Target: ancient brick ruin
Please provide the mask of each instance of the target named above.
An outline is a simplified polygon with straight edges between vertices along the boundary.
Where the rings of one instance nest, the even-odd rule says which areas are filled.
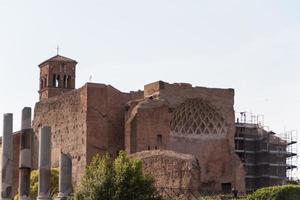
[[[197,87],[184,83],[171,84],[161,81],[155,82],[144,86],[144,91],[139,91],[127,93],[120,91],[112,86],[98,83],[87,83],[79,89],[75,89],[76,61],[62,56],[58,55],[40,64],[40,101],[35,104],[32,126],[33,133],[31,157],[33,170],[38,168],[39,132],[42,127],[51,126],[51,166],[57,168],[59,164],[61,152],[68,154],[72,161],[72,179],[75,185],[79,183],[83,174],[85,167],[96,154],[108,153],[115,158],[121,150],[126,150],[127,153],[144,160],[144,169],[155,169],[156,173],[152,173],[158,182],[166,184],[170,187],[183,187],[196,189],[200,191],[212,191],[216,192],[229,191],[234,188],[240,192],[245,192],[245,170],[243,164],[235,152],[234,138],[235,134],[234,89],[224,89]],[[19,151],[20,147],[19,138],[20,133],[14,133],[13,138],[14,154],[13,161],[13,192],[16,193],[18,184],[18,177]],[[167,168],[172,174],[165,173]],[[197,167],[194,169],[193,163],[197,163]],[[163,179],[157,174],[163,174]]]

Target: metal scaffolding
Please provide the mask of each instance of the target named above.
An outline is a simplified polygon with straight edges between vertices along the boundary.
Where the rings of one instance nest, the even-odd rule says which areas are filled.
[[[297,172],[298,168],[297,169],[298,163],[297,144],[297,139],[298,131],[296,130],[285,130],[280,136],[281,138],[287,142],[287,146],[286,150],[288,154],[286,162],[287,166],[287,177],[289,181],[296,181],[298,180],[297,176]]]
[[[282,185],[286,184],[288,180],[293,179],[295,174],[297,158],[296,146],[297,141],[295,137],[295,132],[286,132],[285,137],[279,137],[273,132],[264,127],[264,119],[263,115],[254,115],[253,113],[241,112],[239,117],[236,118],[235,150],[244,164],[246,171],[246,188],[248,192],[250,192],[262,187],[277,185]]]

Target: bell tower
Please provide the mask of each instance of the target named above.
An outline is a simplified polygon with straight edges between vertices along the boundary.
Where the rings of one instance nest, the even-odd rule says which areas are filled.
[[[39,65],[40,71],[40,87],[39,91],[40,101],[46,99],[50,98],[75,89],[75,84],[76,68],[77,62],[71,59],[60,55],[57,55],[43,62]]]

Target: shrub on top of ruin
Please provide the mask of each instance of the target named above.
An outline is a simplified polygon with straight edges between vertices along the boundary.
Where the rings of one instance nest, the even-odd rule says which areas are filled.
[[[31,172],[30,181],[30,199],[36,199],[38,194],[38,183],[39,175],[38,170],[34,170]],[[53,199],[58,194],[59,176],[59,170],[55,168],[53,169],[51,169],[51,175],[50,190],[50,194]],[[18,194],[16,194],[14,198],[14,200],[19,200]]]
[[[300,186],[298,185],[287,185],[283,186],[280,186],[268,187],[260,189],[255,192],[247,197],[246,199],[249,200],[299,200],[300,198]]]
[[[96,155],[93,159],[91,163],[86,168],[84,176],[78,189],[76,193],[69,199],[78,200],[125,200],[161,200],[161,198],[154,186],[154,179],[148,176],[142,175],[142,165],[141,161],[133,159],[127,157],[125,152],[123,150],[113,162],[108,155],[104,156]]]

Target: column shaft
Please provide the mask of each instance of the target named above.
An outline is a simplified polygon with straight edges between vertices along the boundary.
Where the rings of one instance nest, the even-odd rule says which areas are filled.
[[[51,169],[51,128],[47,126],[41,129],[39,135],[39,181],[38,196],[37,200],[51,200],[50,191]]]
[[[72,191],[72,160],[70,156],[61,152],[60,156],[59,171],[59,189],[58,200],[65,200],[69,196]]]
[[[19,172],[19,199],[22,200],[29,200],[30,184],[31,163],[31,142],[32,136],[31,121],[31,108],[25,107],[22,111],[22,121],[21,128],[20,147],[20,151]]]
[[[2,159],[1,174],[2,172],[1,181],[1,200],[11,200],[12,198],[12,170],[13,144],[13,137],[12,133],[13,129],[13,115],[11,114],[4,114],[3,126],[2,147]]]

